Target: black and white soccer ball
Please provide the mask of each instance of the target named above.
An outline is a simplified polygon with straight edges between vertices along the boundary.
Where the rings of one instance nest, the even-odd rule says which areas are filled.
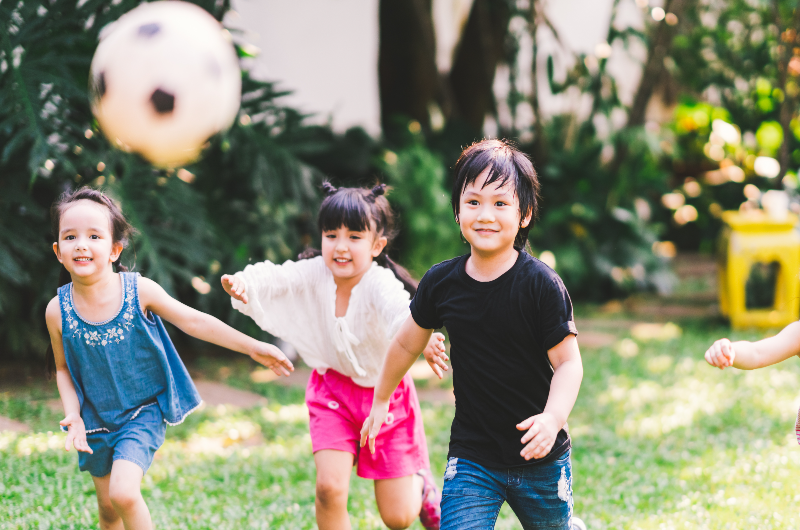
[[[196,160],[209,137],[231,126],[238,112],[241,96],[241,77],[237,56],[227,31],[207,12],[194,4],[171,0],[140,4],[103,30],[91,64],[90,87],[92,110],[104,133],[114,145],[124,150],[138,152],[158,167],[176,167]]]

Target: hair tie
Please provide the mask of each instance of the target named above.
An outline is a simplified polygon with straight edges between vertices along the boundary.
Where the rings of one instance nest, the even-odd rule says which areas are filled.
[[[323,191],[326,196],[330,196],[337,192],[338,190],[337,188],[333,186],[330,182],[326,181],[322,183],[321,187]]]
[[[387,186],[386,184],[378,184],[371,189],[371,194],[375,197],[376,197],[384,195],[386,190]]]

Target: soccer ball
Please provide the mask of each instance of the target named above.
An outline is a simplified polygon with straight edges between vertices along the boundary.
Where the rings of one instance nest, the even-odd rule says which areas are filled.
[[[228,34],[217,20],[200,7],[189,3],[172,0],[141,4],[102,30],[99,43],[91,64],[90,87],[92,110],[104,133],[112,144],[126,151],[138,152],[158,167],[174,167],[186,164],[196,159],[209,137],[231,126],[238,111],[241,95],[241,77],[237,56]]]

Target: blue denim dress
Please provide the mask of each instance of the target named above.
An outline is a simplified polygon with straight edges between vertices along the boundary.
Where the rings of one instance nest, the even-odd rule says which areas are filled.
[[[104,322],[91,322],[81,317],[73,305],[72,282],[58,289],[62,318],[62,338],[65,358],[79,401],[87,435],[119,432],[129,428],[128,424],[139,417],[158,418],[159,427],[178,424],[202,402],[201,398],[158,316],[151,314],[147,316],[142,312],[138,294],[138,273],[119,273],[122,284],[123,297],[120,309],[114,317]],[[84,468],[83,456],[88,453],[81,453],[81,469]],[[144,407],[148,407],[148,414],[142,414]],[[98,452],[89,439],[93,451]],[[140,464],[139,459],[129,458]]]

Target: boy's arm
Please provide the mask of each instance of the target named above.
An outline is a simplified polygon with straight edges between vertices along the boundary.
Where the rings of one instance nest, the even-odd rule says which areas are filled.
[[[390,397],[402,379],[427,345],[432,333],[432,329],[424,329],[417,325],[410,314],[395,336],[390,345],[381,370],[378,383],[375,388],[372,409],[361,430],[361,448],[365,445],[368,438],[370,451],[374,454],[375,440],[388,412]]]
[[[721,339],[715,342],[707,351],[705,355],[707,362],[721,369],[730,366],[746,370],[761,368],[782,362],[790,357],[800,354],[800,322],[793,322],[776,335],[756,342],[743,341],[731,342],[727,339]]]
[[[59,423],[68,428],[68,433],[64,448],[69,451],[70,445],[74,446],[76,450],[93,453],[86,440],[85,428],[80,413],[80,404],[65,358],[63,348],[61,318],[61,311],[58,301],[58,297],[54,297],[49,303],[46,309],[46,323],[50,337],[55,361],[56,373],[56,382],[66,417]]]
[[[293,365],[277,347],[261,342],[234,329],[212,316],[201,312],[183,304],[170,296],[157,284],[151,280],[139,277],[139,296],[144,309],[160,316],[191,336],[250,356],[256,361],[273,370],[276,374],[288,376],[290,371],[294,370]]]
[[[526,460],[541,458],[549,454],[558,433],[563,427],[576,401],[583,375],[583,367],[576,337],[570,334],[557,345],[548,350],[548,356],[553,367],[554,371],[547,402],[544,411],[540,414],[530,417],[517,425],[517,429],[529,431],[522,437],[521,441],[525,446],[520,453]]]

